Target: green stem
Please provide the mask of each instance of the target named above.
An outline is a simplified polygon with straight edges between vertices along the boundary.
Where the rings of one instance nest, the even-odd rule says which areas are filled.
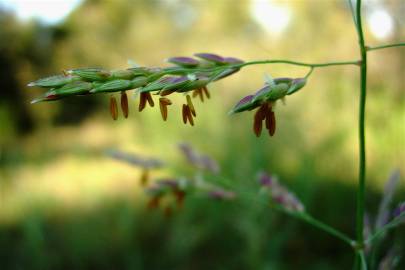
[[[296,61],[274,59],[276,60],[263,60],[246,62],[241,64],[235,65],[235,67],[242,67],[251,65],[266,64],[271,64],[280,63],[293,65],[300,66],[310,67],[314,68],[319,67],[336,66],[347,65],[359,65],[359,61],[339,61],[335,62],[315,63],[308,63]]]
[[[403,43],[397,43],[384,45],[376,46],[372,46],[374,47],[369,46],[366,48],[368,52],[369,51],[370,51],[382,49],[394,47],[398,47],[405,46],[405,42]]]
[[[227,69],[236,68],[240,68],[253,65],[276,64],[286,64],[298,66],[309,67],[313,69],[315,68],[324,67],[335,66],[354,65],[358,66],[361,62],[359,60],[345,61],[339,61],[319,63],[309,63],[297,61],[277,59],[271,60],[261,60],[245,62],[240,64],[227,65],[215,67],[201,68],[174,68],[167,70],[162,74],[186,74],[194,72],[216,72],[216,71],[220,72]]]
[[[183,67],[173,68],[168,69],[163,72],[159,74],[160,76],[172,74],[179,75],[186,75],[191,73],[200,72],[218,72],[218,76],[222,71],[234,68],[235,69],[239,69],[243,67],[254,65],[275,64],[286,64],[311,68],[310,72],[309,72],[305,78],[307,78],[315,68],[335,66],[339,66],[352,65],[359,66],[361,61],[357,60],[347,61],[341,61],[318,63],[309,63],[297,61],[277,59],[272,60],[263,60],[251,61],[238,64],[226,65],[214,67],[200,68],[187,68]]]
[[[365,243],[370,244],[375,240],[385,233],[388,230],[396,227],[403,222],[404,222],[405,214],[405,212],[395,218],[391,221],[383,226],[383,227],[379,229],[371,236],[367,239],[366,239]]]
[[[366,165],[365,133],[365,112],[366,98],[367,76],[367,53],[362,26],[361,9],[361,0],[357,0],[356,7],[356,16],[357,22],[356,27],[359,40],[359,44],[361,57],[360,68],[360,89],[359,112],[358,128],[359,144],[359,174],[358,183],[357,200],[356,223],[356,231],[357,249],[360,251],[364,250],[364,238],[363,234],[364,226],[365,197],[365,187]],[[361,264],[357,265],[361,267]]]
[[[275,209],[285,213],[291,216],[301,220],[337,238],[341,240],[346,243],[352,247],[353,247],[354,243],[354,241],[349,237],[343,233],[332,227],[314,218],[310,215],[305,212],[295,212],[287,210],[285,208],[275,205],[271,206]]]

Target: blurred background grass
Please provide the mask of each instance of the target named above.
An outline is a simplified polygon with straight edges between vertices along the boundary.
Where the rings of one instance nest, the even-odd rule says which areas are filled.
[[[354,234],[355,193],[357,172],[357,132],[358,72],[355,67],[333,67],[316,70],[303,90],[287,99],[287,106],[277,106],[278,130],[274,138],[254,136],[251,128],[253,115],[248,113],[229,117],[227,113],[240,97],[260,88],[264,75],[298,77],[306,74],[307,69],[283,65],[248,67],[237,74],[210,86],[212,99],[205,103],[196,103],[198,115],[196,127],[181,124],[180,113],[181,97],[174,99],[175,106],[170,107],[168,122],[163,122],[156,107],[137,114],[137,100],[131,99],[130,119],[114,121],[109,117],[107,96],[71,98],[57,102],[30,105],[29,101],[41,91],[26,88],[28,82],[69,68],[99,66],[111,69],[126,68],[128,58],[144,66],[162,66],[166,57],[211,52],[247,60],[284,58],[310,62],[340,61],[358,58],[357,39],[346,1],[276,1],[254,0],[136,1],[124,0],[110,1],[84,0],[63,20],[51,23],[39,19],[21,20],[6,1],[0,4],[0,269],[350,269],[352,260],[350,250],[336,240],[306,225],[274,212],[254,200],[257,189],[255,174],[263,169],[276,174],[302,199],[311,214],[349,234]],[[371,215],[375,213],[385,181],[394,167],[403,170],[405,163],[405,104],[404,93],[405,49],[370,52],[369,89],[367,110],[368,182],[367,206]],[[146,211],[144,195],[138,183],[140,170],[104,157],[104,149],[111,148],[162,158],[173,167],[157,173],[163,175],[186,175],[190,172],[174,146],[181,141],[186,141],[215,158],[221,164],[221,179],[226,179],[228,188],[249,193],[234,202],[214,202],[201,197],[188,197],[183,210],[168,220],[161,213]],[[365,1],[366,39],[373,45],[403,41],[405,37],[404,1]],[[402,178],[396,201],[405,198]]]

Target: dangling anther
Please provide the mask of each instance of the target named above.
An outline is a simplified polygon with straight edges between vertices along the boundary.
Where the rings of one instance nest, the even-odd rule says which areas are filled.
[[[140,182],[142,186],[146,186],[147,182],[148,184],[149,178],[149,173],[148,169],[144,168],[141,174]]]
[[[122,91],[121,94],[121,107],[124,117],[127,118],[129,113],[128,104],[128,99],[127,95],[125,91]]]
[[[194,98],[198,96],[200,97],[201,102],[204,102],[204,98],[203,93],[201,88],[197,88],[199,89],[195,89],[193,92],[192,97]]]
[[[190,107],[187,104],[185,108],[186,112],[186,115],[191,126],[194,126],[194,122]]]
[[[148,92],[146,92],[145,95],[148,102],[151,107],[154,107],[154,102],[150,93]]]
[[[264,104],[257,110],[254,116],[253,130],[256,136],[259,137],[260,137],[262,129],[262,123],[266,116],[267,106],[267,104]]]
[[[140,99],[139,108],[139,112],[140,112],[146,107],[146,103],[147,99],[145,94],[147,93],[140,93]]]
[[[165,207],[164,210],[164,214],[165,218],[169,218],[172,217],[173,213],[173,211],[170,205],[169,205]]]
[[[206,86],[204,86],[203,85],[202,90],[205,94],[208,99],[210,99],[210,94]]]
[[[182,115],[183,123],[186,124],[187,122],[188,117],[187,116],[187,105],[185,104],[183,104],[182,109]]]
[[[267,118],[269,118],[269,128],[268,126],[269,135],[272,136],[275,134],[276,126],[276,120],[274,111],[270,110],[266,117],[266,121],[267,123]]]
[[[167,106],[172,104],[172,103],[169,99],[165,98],[160,98],[159,100],[159,104],[162,117],[165,122],[167,120],[168,112]]]
[[[177,207],[180,208],[182,208],[184,204],[184,201],[186,193],[184,191],[180,190],[176,190],[175,189],[174,194],[176,198]]]
[[[196,112],[190,96],[191,95],[186,95],[187,103],[188,107],[189,107],[191,112],[194,117],[196,117]]]
[[[174,89],[170,89],[172,90],[166,90],[160,91],[159,95],[162,96],[166,96],[171,94],[177,90]]]
[[[153,197],[152,197],[148,203],[148,209],[154,209],[159,207],[161,196],[155,196]]]
[[[118,111],[117,102],[114,96],[110,96],[110,113],[113,119],[113,120],[117,120],[118,116]]]

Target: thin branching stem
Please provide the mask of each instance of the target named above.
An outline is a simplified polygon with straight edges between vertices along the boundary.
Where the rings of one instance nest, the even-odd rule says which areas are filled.
[[[353,5],[352,0],[347,0],[351,13],[354,25],[357,26],[357,22],[354,7],[353,9]]]
[[[301,220],[331,235],[341,240],[350,246],[353,247],[354,243],[355,243],[352,239],[342,232],[341,232],[334,228],[322,222],[305,212],[302,212],[290,211],[284,208],[277,205],[274,205],[271,207],[286,214]]]
[[[310,63],[290,60],[278,59],[273,59],[271,60],[262,60],[250,61],[238,64],[214,67],[204,68],[195,68],[191,69],[187,68],[177,68],[168,70],[163,73],[166,74],[187,74],[191,71],[192,72],[214,72],[218,71],[220,74],[220,71],[233,68],[242,68],[248,66],[256,65],[275,64],[285,64],[306,67],[313,69],[318,68],[336,66],[345,66],[350,65],[359,66],[361,62],[360,60],[342,61],[338,61],[318,63]]]
[[[396,43],[383,45],[377,46],[368,46],[366,47],[367,51],[370,51],[383,49],[395,47],[398,47],[405,46],[405,42],[401,42],[403,43]]]
[[[396,227],[401,223],[404,222],[405,216],[405,212],[403,213],[388,223],[378,230],[365,241],[366,244],[370,244],[375,240],[385,233],[387,231]]]
[[[294,65],[299,66],[310,67],[314,68],[321,67],[333,66],[350,65],[359,65],[359,61],[358,60],[352,61],[339,61],[335,62],[315,63],[309,63],[296,61],[288,60],[282,60],[276,59],[274,60],[263,60],[246,62],[242,64],[237,65],[238,67],[242,67],[250,65],[267,64],[274,64],[278,63]]]
[[[336,229],[331,226],[326,224],[310,215],[308,212],[291,211],[275,203],[271,203],[270,206],[273,209],[288,215],[301,221],[313,226],[338,239],[346,243],[352,247],[355,245],[355,241],[348,236],[344,233]],[[238,195],[245,196],[250,200],[260,205],[268,206],[269,202],[267,198],[263,199],[261,196],[257,196],[257,192],[252,192],[243,187],[235,187],[234,181],[229,180],[229,179],[224,177],[220,177],[221,184],[236,191]]]

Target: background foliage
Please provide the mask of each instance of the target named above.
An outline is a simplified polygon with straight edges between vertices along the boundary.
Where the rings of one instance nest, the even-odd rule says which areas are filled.
[[[357,137],[356,133],[358,76],[353,67],[334,67],[316,70],[303,90],[287,99],[287,106],[277,107],[278,129],[275,138],[256,138],[251,131],[251,115],[246,114],[228,117],[227,112],[239,98],[260,86],[264,71],[272,75],[298,77],[306,74],[307,69],[281,65],[264,66],[244,69],[238,74],[214,84],[210,89],[213,97],[209,102],[196,104],[199,114],[194,128],[181,124],[180,106],[171,108],[168,122],[162,122],[158,110],[147,110],[141,114],[136,113],[137,101],[131,100],[130,119],[113,122],[109,116],[107,96],[67,99],[60,102],[30,105],[29,101],[39,93],[39,89],[27,89],[26,83],[64,69],[77,67],[102,66],[110,69],[127,67],[127,60],[132,59],[141,65],[160,66],[165,58],[178,55],[190,55],[196,52],[212,52],[244,59],[283,58],[314,62],[354,59],[358,57],[355,29],[344,1],[296,1],[282,2],[291,12],[290,23],[284,32],[278,34],[266,31],[251,18],[249,1],[105,1],[85,1],[61,24],[49,26],[36,21],[22,23],[6,10],[0,10],[0,261],[1,269],[116,269],[311,269],[349,269],[352,259],[344,246],[334,239],[298,222],[276,213],[254,200],[257,188],[256,173],[262,169],[275,173],[300,197],[311,214],[349,234],[354,234],[354,198],[357,163]],[[368,115],[367,121],[368,171],[368,213],[376,212],[383,184],[393,168],[405,168],[405,107],[403,73],[405,69],[405,50],[393,50],[370,53]],[[184,209],[168,220],[159,212],[146,211],[144,194],[138,182],[141,171],[110,159],[103,154],[105,149],[112,148],[163,158],[174,166],[153,175],[188,175],[192,170],[185,165],[175,146],[180,141],[186,141],[218,160],[222,167],[221,178],[207,177],[213,181],[227,182],[228,188],[251,192],[234,202],[215,202],[202,197],[188,197]],[[405,36],[401,1],[390,1],[385,6],[395,19],[396,26],[392,41],[398,41]],[[399,241],[404,232],[401,227],[390,241]],[[396,200],[405,198],[402,179]],[[367,38],[372,45],[380,42],[367,32]]]

